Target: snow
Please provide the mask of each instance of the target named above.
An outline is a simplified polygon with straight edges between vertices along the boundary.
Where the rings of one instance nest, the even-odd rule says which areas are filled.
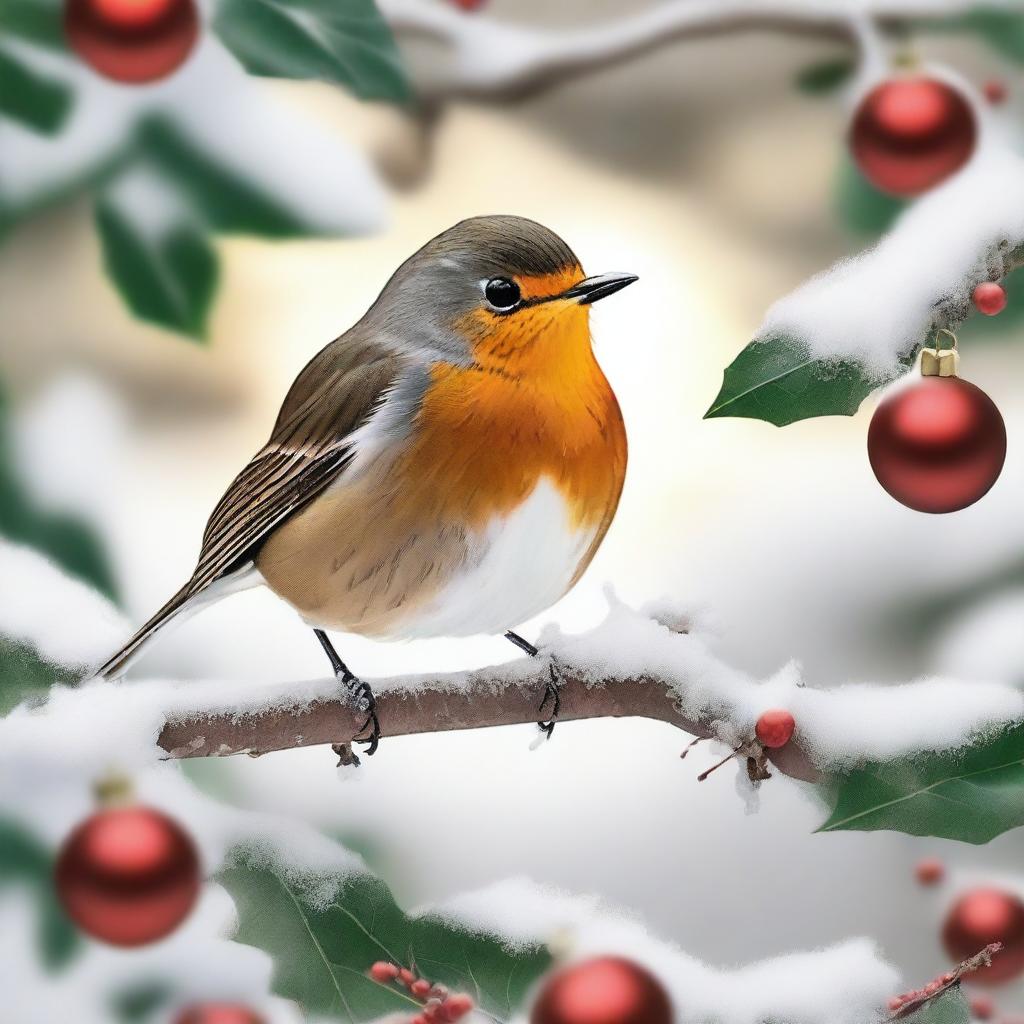
[[[10,44],[11,53],[39,72],[69,84],[75,89],[75,102],[65,127],[53,136],[39,134],[10,120],[0,120],[0,201],[15,207],[36,202],[75,185],[129,145],[137,121],[153,114],[164,115],[214,163],[272,198],[311,231],[332,234],[360,234],[380,229],[385,219],[386,195],[373,167],[352,145],[274,96],[272,86],[248,75],[212,33],[205,33],[189,61],[177,73],[155,84],[127,87],[105,80],[77,61],[17,41]]]
[[[948,314],[954,323],[967,313],[971,290],[979,281],[1003,275],[1008,252],[1024,243],[1024,160],[1001,140],[982,147],[964,170],[913,203],[901,216],[893,228],[876,246],[815,276],[770,308],[756,336],[762,340],[781,333],[804,341],[813,357],[828,360],[853,357],[874,379],[885,380],[897,370],[899,356],[923,340],[936,312]]]
[[[573,896],[519,879],[511,879],[482,890],[454,897],[428,912],[463,927],[502,935],[513,948],[546,942],[569,962],[599,955],[623,955],[647,967],[667,985],[677,1014],[677,1024],[712,1021],[724,1024],[755,1024],[767,1020],[784,1020],[793,1024],[811,1024],[828,1021],[834,1024],[863,1024],[881,1018],[880,1008],[900,984],[896,972],[882,960],[874,944],[862,938],[813,952],[790,954],[746,966],[718,968],[703,963],[674,946],[655,937],[637,919],[603,906],[596,898]]]

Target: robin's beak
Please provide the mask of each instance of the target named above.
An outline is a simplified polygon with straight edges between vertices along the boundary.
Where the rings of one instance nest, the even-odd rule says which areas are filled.
[[[621,273],[609,273],[587,278],[573,286],[561,294],[559,298],[571,300],[575,299],[581,305],[591,304],[617,292],[638,280],[636,275]]]

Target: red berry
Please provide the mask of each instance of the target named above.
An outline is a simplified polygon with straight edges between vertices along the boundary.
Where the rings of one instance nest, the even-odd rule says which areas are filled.
[[[995,1012],[995,1005],[993,1001],[990,997],[983,995],[974,997],[970,1001],[970,1008],[972,1016],[976,1019],[983,1021],[991,1019]]]
[[[765,747],[773,749],[785,746],[792,737],[795,727],[795,720],[793,716],[788,710],[780,709],[772,709],[762,713],[756,722],[755,731],[758,741]]]
[[[66,840],[58,856],[55,872],[56,891],[65,910],[78,926],[92,937],[117,946],[138,946],[159,940],[174,930],[190,912],[198,897],[200,886],[199,857],[192,839],[177,823],[159,811],[144,807],[130,806],[100,810],[80,824]]]
[[[484,0],[454,0],[456,6],[467,12],[474,12],[480,10],[484,5]]]
[[[406,968],[401,968],[398,972],[397,976],[399,981],[408,988],[410,987],[416,979],[412,971]]]
[[[619,957],[602,957],[581,962],[556,973],[545,983],[531,1011],[530,1024],[672,1024],[674,1016],[670,999],[660,981],[644,968],[633,962]]]
[[[983,90],[986,98],[990,104],[998,106],[1005,102],[1007,98],[1007,89],[1005,83],[1000,80],[995,79],[984,82]]]
[[[1006,429],[997,406],[980,388],[958,377],[928,376],[894,391],[880,403],[871,420],[867,442],[870,464],[881,486],[900,503],[919,512],[947,513],[968,507],[989,491],[1001,473],[1006,453]]]
[[[264,1024],[264,1019],[249,1008],[240,1005],[211,1003],[192,1006],[187,1008],[175,1019],[174,1024]]]
[[[909,197],[926,191],[960,169],[973,154],[977,135],[975,116],[967,100],[954,88],[945,82],[926,77],[906,76],[882,82],[862,100],[851,126],[849,140],[852,155],[859,169],[876,188],[893,195]]]
[[[448,997],[443,1005],[442,1012],[445,1020],[451,1022],[458,1021],[473,1010],[475,1003],[469,995],[462,993],[457,993]]]
[[[973,303],[980,312],[987,316],[993,316],[999,314],[1007,306],[1007,295],[1005,290],[999,283],[989,281],[980,283],[975,288],[972,295]]]
[[[1003,948],[993,956],[991,967],[982,967],[964,976],[965,981],[976,984],[989,985],[1005,982],[1017,977],[1024,969],[1024,903],[1014,894],[991,888],[979,888],[964,894],[952,907],[943,926],[942,939],[948,953],[954,961],[967,960],[990,943],[999,942]]]
[[[176,70],[189,56],[198,38],[199,20],[194,0],[67,0],[64,15],[65,32],[72,49],[97,72],[114,80],[127,83],[145,83],[164,78]]]
[[[943,863],[936,858],[927,858],[920,861],[915,868],[915,876],[918,882],[922,885],[928,886],[936,884],[944,878],[945,870]]]
[[[943,987],[943,983],[939,980],[936,979],[926,984],[923,990],[923,994],[926,996],[932,995]]]
[[[395,980],[398,976],[399,970],[397,966],[388,962],[376,962],[371,967],[369,973],[372,979],[380,983],[385,984]]]
[[[903,996],[894,996],[889,998],[887,1005],[890,1011],[895,1011],[901,1008],[904,1004]]]
[[[419,979],[412,982],[409,987],[412,994],[418,998],[423,999],[427,998],[431,989],[431,983],[423,979]]]

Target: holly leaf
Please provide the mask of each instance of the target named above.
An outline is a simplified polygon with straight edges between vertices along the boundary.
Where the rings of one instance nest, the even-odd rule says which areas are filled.
[[[884,194],[868,182],[849,159],[844,159],[840,164],[835,187],[835,206],[842,224],[854,234],[877,236],[887,232],[906,205],[906,201]]]
[[[53,857],[34,837],[13,822],[0,819],[0,888],[11,885],[27,886],[32,892],[39,914],[37,940],[45,965],[51,969],[56,969],[66,964],[74,955],[80,942],[77,932],[59,905],[53,883]]]
[[[57,0],[4,0],[0,5],[0,28],[5,32],[54,49],[66,49],[66,40],[63,25],[63,5]]]
[[[797,75],[795,81],[796,87],[805,94],[817,96],[833,92],[849,80],[855,70],[856,65],[852,60],[845,58],[838,58],[814,63],[802,69]]]
[[[205,336],[206,325],[219,274],[219,264],[203,224],[181,200],[170,182],[156,175],[136,173],[125,176],[98,198],[95,211],[105,268],[134,315],[200,340]]]
[[[214,22],[214,30],[251,74],[292,79],[315,79],[341,84],[363,99],[405,101],[411,94],[390,29],[372,0],[265,0],[221,0]]]
[[[969,1006],[961,991],[960,986],[956,985],[935,998],[928,1000],[919,1010],[900,1018],[914,1024],[969,1024],[971,1017]]]
[[[980,845],[1011,829],[1024,825],[1024,728],[1022,724],[961,750],[869,764],[834,781],[834,810],[817,831],[855,830],[860,831],[890,830],[915,835],[953,839]]]
[[[813,356],[805,342],[783,335],[773,335],[750,342],[725,370],[722,388],[703,418],[740,417],[760,419],[782,427],[799,420],[824,415],[853,415],[867,395],[889,381],[868,375],[857,361],[846,359],[825,359]]]
[[[18,479],[9,436],[6,427],[7,407],[2,388],[0,388],[0,534],[15,542],[27,545],[45,554],[71,574],[90,583],[107,596],[116,601],[116,588],[102,543],[92,530],[71,516],[49,513],[38,507]]]
[[[34,130],[47,134],[53,134],[61,128],[66,120],[72,105],[72,91],[61,82],[44,76],[26,66],[8,51],[0,49],[0,113]]]
[[[415,1014],[420,1006],[403,988],[378,984],[365,975],[375,961],[384,960],[415,968],[429,981],[446,985],[451,991],[468,993],[483,1010],[506,1021],[523,1001],[530,986],[550,966],[550,955],[540,946],[511,950],[496,936],[466,931],[439,917],[409,917],[399,908],[385,884],[371,875],[358,875],[344,880],[336,896],[325,904],[310,895],[318,890],[315,878],[305,881],[276,867],[237,863],[221,872],[218,879],[235,901],[239,919],[238,941],[260,947],[270,954],[275,964],[274,992],[297,1002],[308,1016],[324,1015],[353,1024],[397,1012]]]
[[[32,646],[0,636],[0,716],[4,715],[27,698],[47,693],[55,682],[73,683],[79,676],[72,668],[56,665],[45,660]]]

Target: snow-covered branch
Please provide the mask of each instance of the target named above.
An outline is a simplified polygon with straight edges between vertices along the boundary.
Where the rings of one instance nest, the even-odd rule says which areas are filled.
[[[750,31],[766,31],[809,36],[858,46],[857,19],[872,19],[881,27],[911,18],[943,17],[971,7],[967,0],[862,0],[851,2],[817,0],[670,0],[612,19],[561,30],[539,29],[500,22],[482,14],[468,15],[442,0],[380,0],[380,6],[399,40],[426,39],[444,44],[450,52],[442,71],[431,68],[431,81],[418,83],[428,99],[460,97],[513,98],[546,88],[569,78],[619,63],[678,40]]]

